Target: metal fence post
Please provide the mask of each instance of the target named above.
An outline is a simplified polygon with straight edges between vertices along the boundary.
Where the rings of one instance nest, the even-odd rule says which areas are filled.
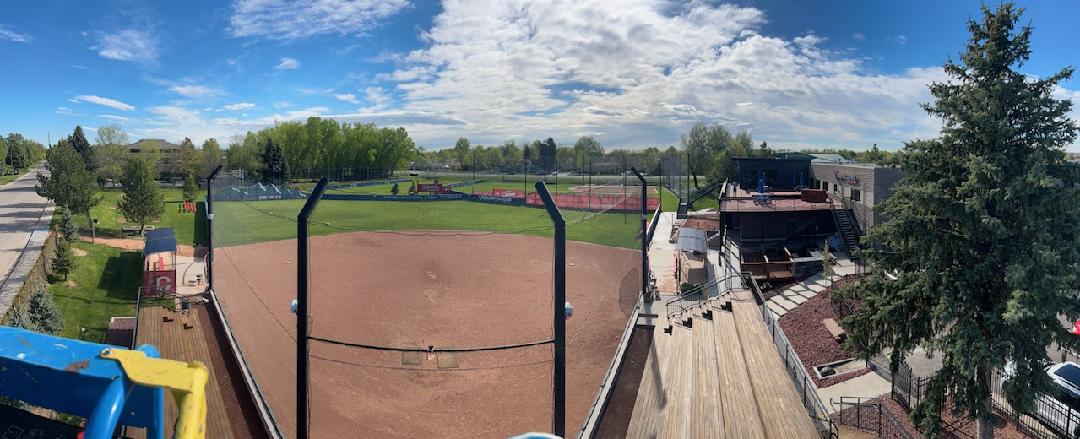
[[[642,298],[651,299],[649,292],[648,240],[647,209],[647,187],[646,180],[639,171],[632,167],[631,170],[637,177],[642,185],[640,197],[641,201],[640,212],[641,220],[641,241],[642,245],[641,254],[642,286]]]
[[[205,210],[207,234],[207,243],[208,247],[206,269],[207,277],[207,281],[209,289],[213,290],[213,262],[214,246],[212,220],[213,222],[213,181],[222,169],[222,165],[218,165],[209,175],[207,179],[207,196]]]
[[[297,371],[296,381],[297,415],[297,438],[302,439],[307,439],[309,434],[309,397],[308,390],[309,376],[308,335],[309,269],[308,238],[309,232],[308,227],[310,218],[322,197],[328,183],[327,177],[323,177],[309,196],[297,218],[297,309],[296,313],[297,325],[297,349],[296,353]]]
[[[565,324],[566,320],[565,305],[566,301],[565,282],[565,221],[547,188],[544,182],[540,180],[534,185],[546,209],[554,224],[554,311],[553,315],[554,337],[554,354],[553,397],[554,401],[553,422],[553,432],[556,436],[565,437],[565,370],[566,364],[565,353],[566,345]]]

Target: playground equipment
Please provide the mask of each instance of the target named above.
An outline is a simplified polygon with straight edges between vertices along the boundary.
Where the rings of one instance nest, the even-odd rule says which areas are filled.
[[[159,358],[158,350],[153,345],[143,345],[134,350],[36,333],[22,329],[0,326],[0,395],[34,405],[85,418],[84,439],[110,439],[119,425],[146,428],[146,438],[163,439],[165,432],[165,390],[169,390],[175,399],[178,410],[173,437],[179,439],[200,439],[205,437],[206,400],[205,389],[209,374],[205,366],[197,362],[187,363]]]

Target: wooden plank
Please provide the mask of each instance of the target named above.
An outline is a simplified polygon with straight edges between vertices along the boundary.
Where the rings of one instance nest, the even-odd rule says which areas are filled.
[[[213,366],[210,354],[199,319],[193,314],[182,314],[163,307],[155,306],[142,308],[140,314],[137,344],[152,344],[157,347],[163,358],[181,361],[198,361],[209,367]],[[206,437],[215,438],[233,438],[229,417],[225,415],[225,407],[220,388],[212,372],[206,388],[207,411],[206,422],[207,432]],[[176,403],[171,396],[166,395],[166,437],[171,437],[174,422],[177,415]],[[132,429],[131,437],[144,438],[145,432],[140,429]],[[174,319],[168,323],[163,320],[167,316]]]
[[[715,333],[710,320],[699,319],[694,321],[694,367],[692,391],[693,395],[691,415],[692,423],[691,438],[719,438],[724,436],[723,417],[720,408],[721,403],[718,364]]]
[[[692,349],[693,333],[691,329],[677,325],[673,328],[671,344],[668,349],[668,354],[670,361],[664,375],[670,377],[664,384],[664,392],[667,403],[663,408],[662,426],[660,438],[686,438],[689,430],[692,388]]]
[[[748,291],[739,291],[733,304],[733,309],[736,327],[759,412],[768,438],[803,438],[816,437],[818,433],[804,407],[800,396],[797,392],[772,342],[772,338],[761,318],[760,310]]]
[[[667,402],[663,400],[662,383],[665,379],[662,371],[666,369],[665,362],[667,358],[666,349],[671,337],[663,331],[667,324],[666,316],[662,312],[655,322],[653,339],[643,372],[636,400],[627,431],[627,438],[658,438],[658,427],[662,406]]]
[[[742,352],[740,339],[735,326],[735,321],[731,312],[715,309],[713,313],[713,323],[716,341],[719,386],[721,399],[720,409],[723,416],[723,428],[726,436],[736,438],[765,438],[764,428]]]

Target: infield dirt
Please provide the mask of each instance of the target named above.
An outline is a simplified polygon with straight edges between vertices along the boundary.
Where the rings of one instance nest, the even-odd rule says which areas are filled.
[[[312,336],[362,344],[401,347],[473,347],[524,343],[552,338],[552,239],[483,232],[432,232],[356,232],[311,238],[310,320]],[[311,437],[504,437],[530,431],[550,431],[552,404],[552,349],[550,344],[510,350],[453,354],[414,354],[339,346],[315,341],[311,342]],[[286,240],[217,249],[214,271],[215,291],[247,361],[283,433],[295,438],[295,317],[288,307],[296,292],[296,240]],[[567,323],[567,434],[577,434],[613,356],[634,305],[640,282],[640,252],[573,241],[567,243],[567,295],[576,312]]]

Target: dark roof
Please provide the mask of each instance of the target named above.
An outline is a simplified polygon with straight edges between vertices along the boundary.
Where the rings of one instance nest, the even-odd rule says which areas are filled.
[[[176,239],[172,228],[160,228],[146,232],[143,254],[144,256],[155,253],[166,252],[175,252],[177,247]]]
[[[731,159],[738,161],[767,161],[778,160],[801,161],[812,161],[815,157],[809,154],[798,152],[780,152],[771,157],[734,157]]]

